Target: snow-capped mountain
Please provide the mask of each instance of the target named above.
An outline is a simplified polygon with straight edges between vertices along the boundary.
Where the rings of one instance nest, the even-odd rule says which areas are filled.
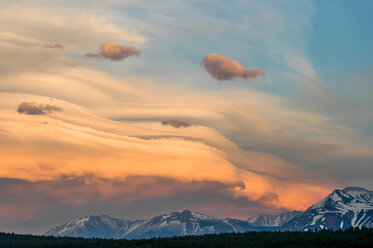
[[[253,226],[270,227],[280,227],[291,220],[300,215],[304,212],[300,211],[286,211],[276,215],[267,215],[261,214],[257,216],[248,219],[247,222]]]
[[[124,238],[131,239],[157,237],[182,236],[187,235],[197,235],[226,232],[244,232],[250,230],[251,226],[245,221],[234,219],[218,219],[207,215],[187,210],[174,212],[158,216],[151,219],[145,220],[130,221],[112,218],[106,215],[94,216],[90,216],[74,220],[53,229],[45,233],[45,235],[54,236],[89,237],[116,238]]]
[[[345,229],[351,227],[360,227],[364,226],[369,227],[373,227],[373,192],[362,188],[354,187],[349,187],[342,190],[334,190],[331,194],[321,201],[313,205],[302,214],[286,224],[281,228],[284,230],[297,230],[302,231],[312,229],[324,229],[324,228],[336,230],[340,228]]]
[[[185,210],[183,211],[175,212],[155,217],[151,219],[139,222],[130,227],[131,228],[122,234],[122,238],[138,238],[159,237],[174,236],[195,235],[199,235],[211,233],[230,232],[243,232],[249,229],[250,225],[243,221],[239,220],[227,219],[221,220],[210,216],[195,212]]]
[[[88,238],[92,237],[103,238],[109,238],[117,236],[118,230],[127,228],[133,224],[133,222],[114,218],[106,215],[100,215],[98,216],[92,215],[73,220],[44,233],[44,235],[51,236],[61,236],[80,237],[84,237]]]

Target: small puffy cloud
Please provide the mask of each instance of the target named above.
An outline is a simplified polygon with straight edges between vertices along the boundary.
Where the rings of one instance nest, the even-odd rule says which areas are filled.
[[[231,60],[228,58],[218,54],[213,53],[204,57],[201,63],[204,67],[211,75],[213,77],[217,79],[222,81],[231,79],[235,77],[240,77],[244,79],[255,79],[258,75],[265,76],[265,72],[260,69],[251,69],[247,70],[240,65],[238,61],[234,60]]]
[[[29,115],[44,115],[50,113],[54,111],[61,111],[64,110],[60,107],[54,105],[46,104],[37,104],[32,102],[28,103],[29,102],[23,102],[18,106],[17,111],[19,113],[23,113]]]
[[[48,44],[43,46],[43,48],[59,49],[64,49],[64,46],[61,44],[55,43],[57,44]]]
[[[186,127],[195,126],[195,124],[188,122],[176,119],[171,119],[173,120],[166,120],[161,122],[163,126],[164,125],[169,125],[175,128]]]
[[[94,58],[99,57],[106,58],[111,60],[116,61],[122,60],[130,56],[140,56],[141,52],[134,47],[116,44],[111,42],[104,42],[100,47],[100,53],[89,53],[85,54],[86,59],[87,58]]]
[[[139,51],[134,47],[127,46],[123,45],[119,45],[114,43],[109,42],[105,42],[107,43],[103,43],[100,47],[101,51],[101,56],[113,60],[121,60],[128,57],[133,55],[138,56],[140,56],[140,51]]]

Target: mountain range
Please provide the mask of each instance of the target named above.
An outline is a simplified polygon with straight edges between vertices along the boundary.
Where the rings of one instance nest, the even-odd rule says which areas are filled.
[[[61,226],[54,228],[43,235],[82,237],[113,238],[122,238],[131,239],[157,237],[164,237],[209,234],[214,233],[237,232],[245,232],[251,228],[250,224],[245,221],[236,219],[219,219],[203,214],[187,210],[183,210],[162,215],[146,220],[129,221],[110,217],[106,215],[93,215],[73,220]]]
[[[51,236],[57,236],[110,238],[123,239],[137,239],[144,238],[210,234],[215,233],[256,231],[272,231],[276,230],[285,231],[304,231],[318,229],[346,229],[350,227],[373,227],[373,192],[362,188],[354,187],[349,187],[342,190],[335,190],[328,196],[319,202],[313,205],[303,212],[299,211],[284,212],[278,215],[267,215],[261,214],[255,217],[250,218],[246,221],[237,219],[225,218],[227,219],[220,219],[200,213],[187,210],[169,213],[145,220],[136,220],[132,221],[114,218],[106,215],[91,215],[73,220],[46,232],[44,235]]]

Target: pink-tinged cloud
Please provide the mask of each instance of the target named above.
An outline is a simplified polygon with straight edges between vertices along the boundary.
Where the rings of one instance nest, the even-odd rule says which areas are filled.
[[[222,81],[229,80],[233,78],[238,77],[245,79],[253,79],[260,75],[265,77],[266,73],[260,69],[250,69],[248,70],[242,67],[239,62],[235,60],[231,60],[228,58],[218,54],[213,53],[204,57],[201,63],[204,67],[211,75],[213,77],[217,79]]]
[[[186,127],[195,126],[195,124],[185,121],[176,119],[171,119],[173,120],[166,120],[161,122],[163,126],[164,125],[169,125],[175,128]]]
[[[43,46],[43,48],[59,49],[64,49],[64,46],[61,44],[55,43],[57,44],[48,44]]]
[[[19,113],[23,113],[29,115],[44,115],[50,113],[51,113],[54,111],[60,111],[64,110],[60,107],[54,105],[46,104],[38,104],[31,102],[23,102],[18,106],[17,111]]]
[[[87,58],[94,58],[99,57],[106,58],[111,60],[116,61],[122,60],[130,56],[140,56],[140,51],[134,47],[116,44],[111,42],[104,42],[100,47],[100,52],[99,54],[95,53],[89,53],[85,54],[86,59]]]

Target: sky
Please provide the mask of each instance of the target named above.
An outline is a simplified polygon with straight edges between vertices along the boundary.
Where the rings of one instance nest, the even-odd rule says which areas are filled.
[[[221,218],[228,217],[246,219],[261,213],[276,214],[286,210],[304,210],[338,188],[358,186],[373,190],[373,47],[373,2],[368,0],[347,1],[269,1],[249,0],[223,1],[216,0],[204,1],[158,0],[154,1],[112,0],[103,1],[93,0],[64,1],[60,0],[1,0],[0,5],[0,164],[0,231],[40,234],[71,219],[92,214],[103,214],[126,219],[143,219],[171,211],[189,209]]]

